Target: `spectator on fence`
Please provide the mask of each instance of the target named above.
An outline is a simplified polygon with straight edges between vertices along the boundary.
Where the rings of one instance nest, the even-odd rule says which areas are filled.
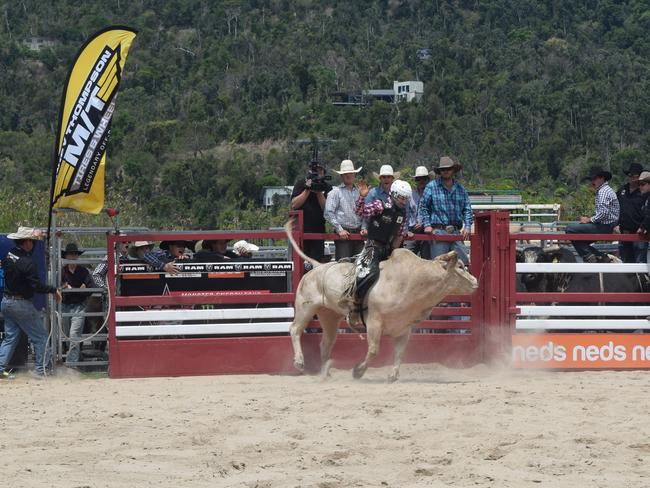
[[[352,160],[342,160],[339,171],[333,170],[341,176],[342,184],[332,189],[327,198],[324,215],[326,219],[332,226],[339,236],[340,240],[335,241],[335,260],[354,256],[360,253],[363,248],[363,240],[350,240],[350,235],[359,233],[361,229],[362,218],[355,211],[355,204],[359,197],[359,189],[355,183],[356,175],[362,168],[355,169]]]
[[[434,171],[439,176],[427,184],[421,199],[419,209],[421,221],[426,234],[441,235],[461,235],[463,240],[467,240],[470,235],[473,218],[472,210],[468,192],[456,179],[457,173],[462,169],[461,165],[448,156],[443,156]],[[463,263],[467,265],[469,261],[467,249],[462,241],[435,241],[430,241],[430,258],[433,259],[452,250],[456,252]]]
[[[86,303],[91,293],[74,292],[76,293],[64,293],[61,308],[63,314],[71,314],[61,318],[63,333],[70,340],[66,357],[66,365],[71,366],[80,361],[80,352],[81,336],[84,330]],[[94,284],[89,270],[84,266],[72,262],[64,265],[61,272],[62,289],[70,290],[77,289],[92,288]],[[61,255],[64,260],[77,261],[83,252],[75,243],[68,243]]]
[[[412,191],[412,196],[409,205],[409,210],[408,221],[409,231],[415,234],[424,234],[424,229],[419,210],[419,206],[426,186],[430,181],[430,171],[424,166],[418,166],[413,177],[417,185]],[[405,247],[426,260],[430,258],[430,245],[428,241],[414,240],[410,240],[406,242]]]
[[[228,245],[229,239],[218,239],[216,240],[205,240],[197,242],[197,247],[202,248],[194,255],[194,260],[198,262],[220,262],[237,259],[248,258],[252,257],[252,253],[260,248],[256,245],[249,243],[245,240],[241,240],[235,243],[232,250],[228,250]]]
[[[92,277],[95,287],[100,288],[107,289],[108,257],[105,257],[101,263],[97,264],[92,273]],[[125,241],[120,241],[117,246],[118,250],[118,262],[123,263],[129,260],[130,257],[128,251],[129,243]],[[118,235],[126,235],[121,233]]]
[[[17,231],[6,237],[15,241],[15,246],[7,255],[2,264],[4,272],[5,283],[4,292],[0,309],[4,317],[5,334],[4,339],[0,346],[0,379],[9,379],[13,377],[6,369],[8,362],[14,351],[20,336],[19,331],[24,331],[34,345],[35,374],[39,377],[45,376],[51,367],[51,356],[47,342],[48,333],[44,326],[41,315],[36,309],[31,301],[35,293],[44,293],[53,294],[57,302],[61,302],[61,293],[57,288],[41,283],[38,277],[36,267],[31,255],[34,248],[34,241],[42,239],[42,234],[38,229],[23,227],[19,227]]]
[[[379,179],[379,186],[372,188],[366,197],[364,203],[369,203],[378,199],[384,202],[388,201],[390,194],[390,189],[392,184],[400,175],[400,173],[394,171],[391,165],[382,165],[378,174],[373,172],[374,177]],[[368,220],[363,218],[362,225],[361,235],[366,236],[368,228]]]
[[[300,178],[295,184],[291,196],[291,206],[292,210],[303,210],[303,231],[307,233],[325,233],[325,226],[324,211],[327,196],[333,187],[325,181],[320,181],[316,187],[312,188],[313,183],[311,178]],[[324,240],[304,240],[303,249],[306,255],[320,262],[325,261]],[[318,178],[325,178],[325,166],[319,163],[318,166]]]
[[[163,271],[169,274],[179,274],[180,268],[175,264],[178,261],[189,259],[189,255],[185,254],[186,247],[193,251],[195,243],[191,241],[179,240],[161,241],[159,250],[154,250],[152,244],[147,241],[137,241],[132,247],[137,258],[144,261],[150,265],[157,271]]]
[[[578,223],[569,224],[566,229],[566,234],[612,234],[614,227],[618,224],[620,212],[619,202],[615,193],[607,182],[612,178],[612,173],[599,167],[592,167],[584,180],[589,180],[590,186],[595,192],[595,212],[593,216],[581,216]],[[610,262],[607,255],[597,250],[591,245],[593,241],[571,241],[574,247],[585,263]]]
[[[647,193],[642,193],[640,189],[639,177],[643,170],[642,166],[637,163],[632,163],[624,173],[628,176],[628,182],[620,188],[616,194],[618,199],[620,211],[619,225],[613,230],[622,234],[636,234],[643,219],[643,207],[648,195]],[[646,261],[646,255],[648,247],[648,242],[641,242],[619,241],[619,254],[622,261],[628,263],[642,263]]]
[[[638,234],[643,236],[647,239],[650,238],[650,171],[643,171],[639,178],[639,184],[641,192],[647,196],[642,209],[643,211],[643,220],[640,225],[638,230]],[[646,255],[646,262],[650,264],[650,247],[649,245]]]

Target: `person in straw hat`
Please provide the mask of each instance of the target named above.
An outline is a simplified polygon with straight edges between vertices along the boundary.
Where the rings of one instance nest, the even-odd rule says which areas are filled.
[[[332,226],[339,236],[340,240],[335,241],[335,257],[337,261],[343,258],[351,257],[361,252],[363,245],[363,240],[350,240],[351,235],[359,233],[361,229],[362,219],[355,211],[356,202],[359,197],[359,189],[355,183],[356,175],[361,171],[362,167],[355,169],[352,160],[346,159],[341,162],[339,171],[334,170],[341,178],[341,185],[334,187],[327,197],[324,214],[325,218]]]
[[[391,165],[381,165],[379,173],[373,172],[373,176],[379,179],[380,183],[377,187],[371,189],[365,198],[365,203],[367,204],[378,199],[385,203],[389,200],[391,185],[400,176],[399,172],[394,172],[394,171]],[[367,235],[368,223],[365,218],[362,223],[361,235],[365,236]]]
[[[643,220],[640,225],[638,232],[638,234],[643,236],[647,239],[650,238],[650,171],[643,171],[639,178],[639,185],[642,193],[648,196],[643,207]],[[646,262],[650,264],[650,248],[649,246],[646,256]]]
[[[619,202],[620,210],[620,215],[619,224],[614,230],[615,233],[627,234],[636,234],[643,219],[643,207],[648,195],[641,192],[639,179],[640,175],[643,171],[643,167],[638,163],[631,163],[628,169],[624,171],[628,178],[628,182],[619,189],[616,194]],[[626,263],[645,263],[647,254],[648,242],[619,241],[618,249],[621,260]]]
[[[463,167],[448,156],[443,156],[434,170],[438,177],[427,184],[420,203],[419,211],[425,233],[435,235],[446,235],[453,234],[462,236],[463,240],[468,240],[473,222],[473,215],[468,193],[464,187],[454,178]],[[467,249],[462,241],[437,241],[433,240],[430,244],[430,258],[433,259],[452,250],[456,252],[466,266],[469,262]]]
[[[61,309],[64,314],[71,314],[62,318],[61,323],[64,335],[70,339],[69,348],[66,357],[66,366],[73,367],[80,359],[80,341],[85,322],[86,303],[90,293],[65,293],[62,300]],[[76,243],[68,243],[62,254],[63,259],[70,261],[64,265],[61,271],[61,278],[62,288],[67,290],[87,288],[91,288],[95,285],[89,270],[84,266],[77,265],[76,262],[84,251],[80,250]]]
[[[593,216],[581,216],[578,223],[569,224],[566,229],[566,234],[611,234],[618,223],[620,214],[620,206],[616,195],[608,183],[612,176],[611,172],[605,170],[600,167],[595,166],[590,168],[589,175],[582,179],[590,181],[590,188],[595,191],[595,212]],[[592,246],[592,241],[572,241],[573,246],[584,261],[589,263],[610,262],[606,254],[599,251]]]
[[[408,223],[409,231],[415,234],[424,234],[424,228],[419,212],[419,206],[426,186],[430,180],[431,172],[424,166],[417,166],[415,174],[411,176],[415,179],[416,186],[413,190],[411,199],[409,203]],[[415,240],[407,240],[405,246],[406,248],[424,259],[430,259],[430,246],[427,241]]]
[[[4,293],[0,309],[4,317],[5,336],[0,346],[0,379],[10,379],[14,377],[5,369],[20,338],[20,330],[25,332],[34,346],[35,358],[35,374],[39,377],[46,376],[51,366],[50,352],[47,343],[48,333],[44,326],[41,315],[31,302],[35,293],[45,293],[54,295],[56,301],[60,302],[62,297],[60,290],[52,286],[41,283],[38,276],[36,266],[32,258],[32,253],[35,246],[35,241],[42,239],[42,233],[37,229],[20,226],[16,232],[6,236],[15,241],[15,246],[7,255],[2,263],[5,279]]]

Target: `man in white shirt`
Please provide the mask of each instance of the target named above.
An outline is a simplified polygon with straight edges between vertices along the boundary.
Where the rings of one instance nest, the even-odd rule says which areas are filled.
[[[359,190],[355,183],[356,175],[362,168],[355,169],[352,160],[342,160],[339,171],[333,170],[341,176],[342,184],[332,189],[328,195],[325,206],[324,213],[325,219],[329,222],[340,237],[335,243],[335,257],[337,261],[342,258],[351,257],[360,253],[363,248],[364,240],[351,240],[350,237],[360,232],[362,221],[361,217],[356,214],[355,209],[356,202],[359,197]]]

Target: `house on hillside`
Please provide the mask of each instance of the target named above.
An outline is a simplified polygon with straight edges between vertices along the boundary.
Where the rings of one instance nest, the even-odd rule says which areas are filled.
[[[55,41],[41,37],[32,37],[23,41],[23,44],[29,49],[34,51],[38,51],[43,48],[53,46]]]
[[[340,92],[331,93],[332,101],[333,105],[340,106],[352,105],[359,106],[363,106],[379,100],[389,103],[420,101],[425,88],[422,81],[393,81],[393,89],[369,89],[360,91]]]
[[[262,192],[262,203],[265,209],[265,210],[269,210],[274,204],[284,202],[289,202],[293,188],[293,186],[264,186]]]

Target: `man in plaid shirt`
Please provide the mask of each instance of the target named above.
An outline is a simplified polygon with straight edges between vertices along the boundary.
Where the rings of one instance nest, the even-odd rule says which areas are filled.
[[[599,167],[592,167],[588,176],[583,179],[590,181],[590,185],[595,191],[595,212],[593,216],[581,216],[578,223],[569,224],[566,229],[566,234],[612,234],[614,227],[618,224],[620,211],[619,202],[615,193],[607,182],[612,179],[612,174]],[[603,253],[591,246],[592,241],[572,241],[573,246],[585,262],[593,263],[602,262],[609,262],[609,258]]]
[[[420,218],[426,234],[440,235],[459,234],[465,241],[469,238],[473,218],[471,206],[467,190],[453,178],[462,167],[459,163],[455,162],[449,157],[443,155],[438,166],[434,170],[439,177],[428,183],[425,189],[419,206]],[[433,259],[452,250],[456,252],[463,263],[467,265],[469,260],[467,250],[462,241],[438,241],[432,240],[430,257]]]

